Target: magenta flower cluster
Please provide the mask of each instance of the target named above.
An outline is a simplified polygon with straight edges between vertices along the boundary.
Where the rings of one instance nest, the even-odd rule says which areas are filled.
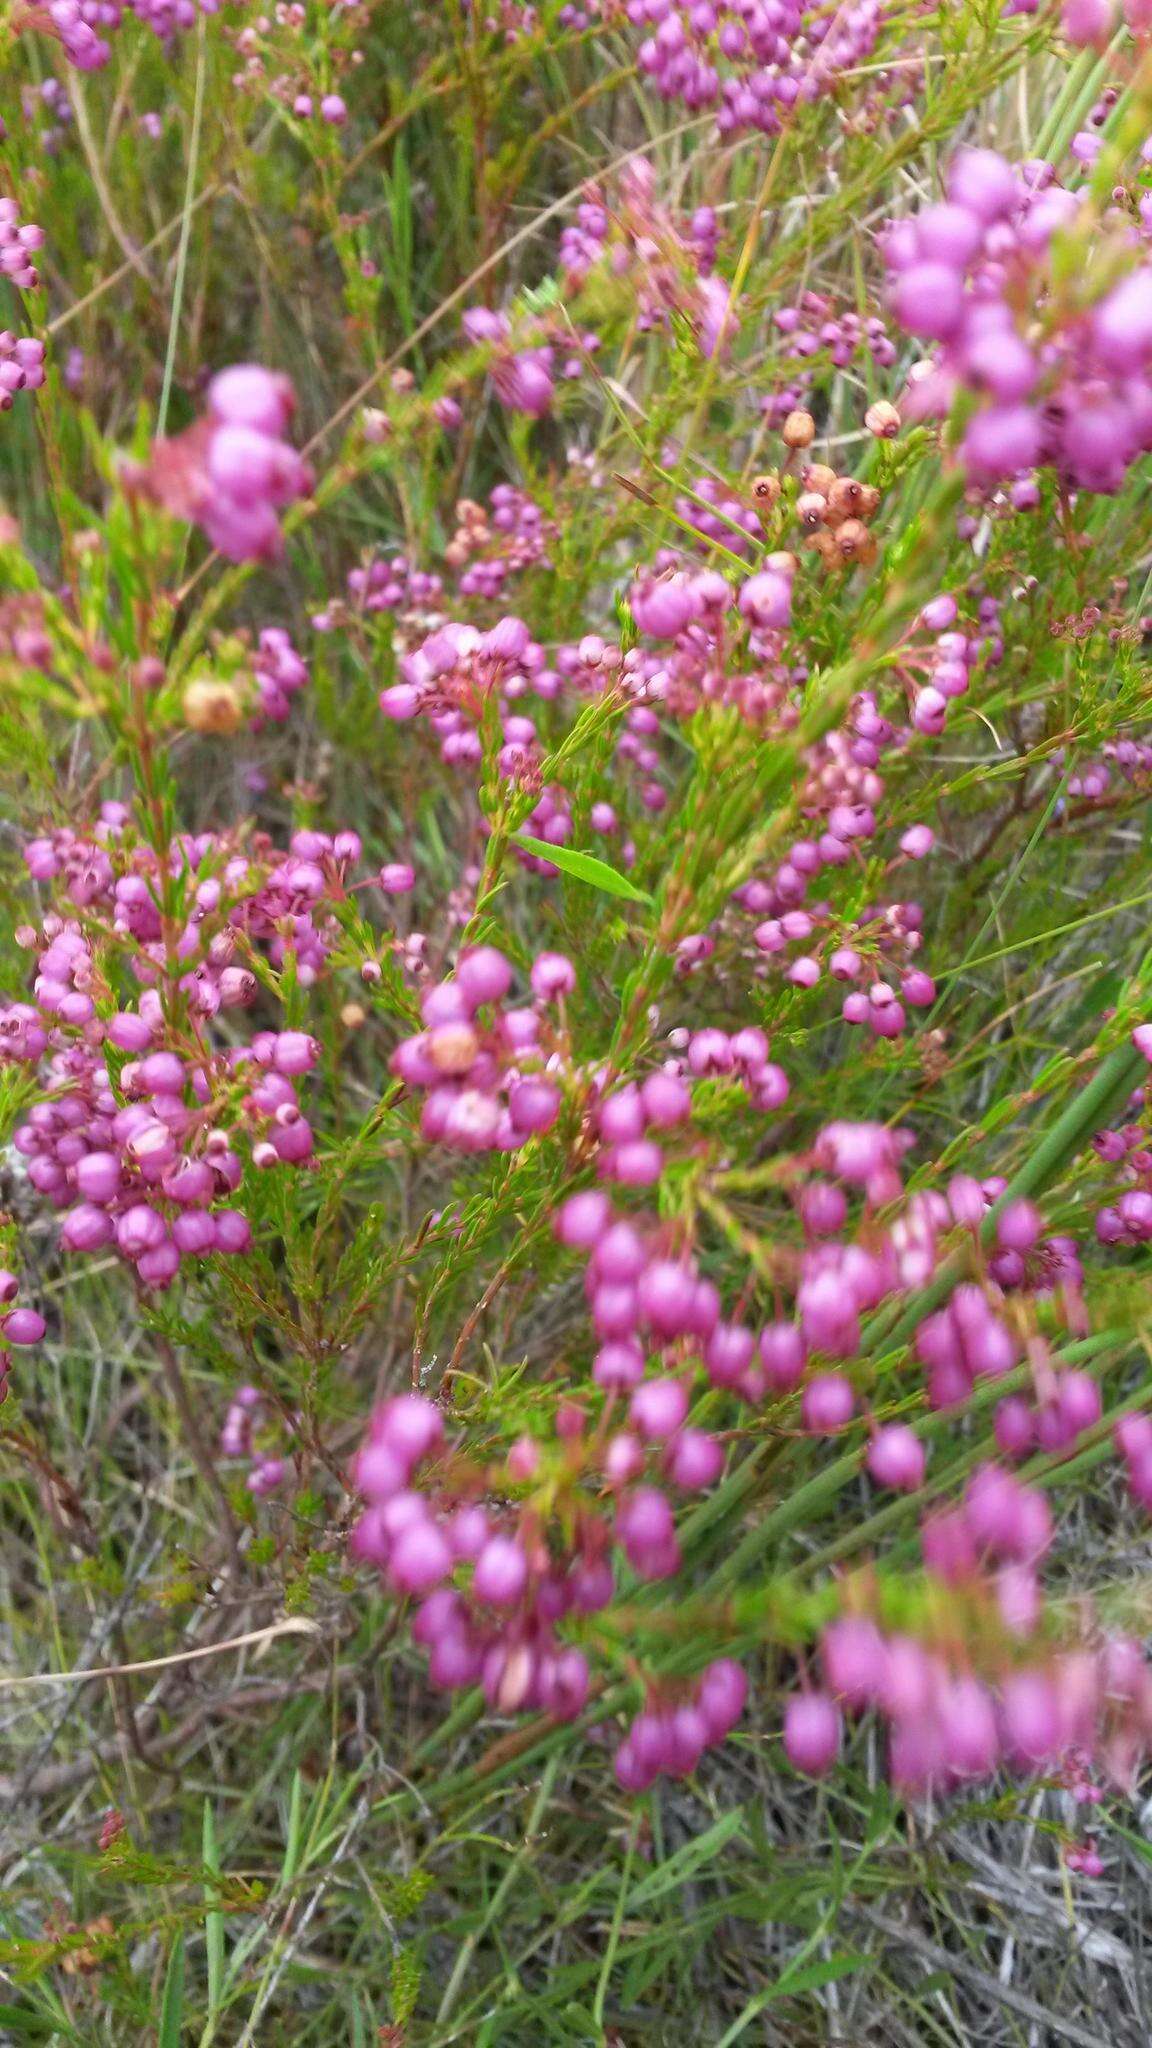
[[[914,389],[918,411],[945,414],[962,391],[976,399],[959,448],[970,482],[986,489],[1016,482],[1027,492],[1034,469],[1051,466],[1066,489],[1108,494],[1119,490],[1133,462],[1152,446],[1152,268],[1139,264],[1106,290],[1072,305],[1054,287],[1055,249],[1076,231],[1082,195],[1058,183],[1053,165],[1036,160],[1017,167],[990,150],[970,149],[957,156],[948,173],[947,198],[892,226],[883,239],[884,254],[893,276],[891,296],[896,318],[908,332],[939,345],[937,355]]]
[[[654,165],[642,156],[627,163],[621,171],[610,207],[597,185],[590,186],[560,238],[559,258],[566,285],[578,292],[595,272],[605,279],[626,281],[634,300],[641,330],[665,329],[675,321],[688,324],[703,354],[710,357],[732,339],[733,311],[728,284],[715,271],[719,224],[712,208],[697,209],[685,219],[658,199]],[[594,352],[599,339],[593,334],[581,337],[585,352]]]
[[[489,366],[493,389],[500,404],[509,410],[539,419],[551,409],[555,392],[554,351],[550,344],[535,346],[518,346],[513,343],[512,323],[506,314],[478,306],[465,313],[462,326],[466,340],[473,345],[489,344],[492,350]]]
[[[671,1580],[685,1571],[676,1501],[721,1480],[729,1432],[692,1417],[693,1396],[795,1406],[801,1429],[837,1439],[859,1418],[862,1394],[847,1366],[860,1356],[863,1321],[928,1283],[965,1244],[973,1276],[918,1320],[914,1342],[929,1409],[963,1409],[979,1381],[996,1381],[1018,1367],[1023,1340],[1009,1317],[1005,1287],[1059,1296],[1076,1324],[1077,1264],[1029,1200],[999,1202],[993,1244],[982,1249],[985,1220],[1004,1187],[957,1175],[946,1189],[900,1198],[908,1136],[874,1124],[830,1123],[792,1168],[792,1191],[808,1243],[777,1288],[777,1314],[762,1326],[724,1310],[717,1289],[665,1224],[620,1213],[600,1189],[569,1195],[554,1218],[559,1242],[582,1254],[594,1345],[589,1394],[558,1399],[551,1441],[535,1432],[486,1457],[446,1442],[442,1411],[419,1395],[399,1396],[376,1414],[354,1472],[367,1506],[352,1539],[356,1554],[379,1568],[394,1592],[418,1601],[413,1637],[428,1649],[431,1682],[450,1689],[481,1682],[490,1705],[505,1713],[541,1709],[563,1720],[581,1711],[593,1688],[594,1617],[614,1602],[624,1564],[641,1584]],[[1136,1647],[1121,1640],[1057,1655],[1036,1646],[1042,1611],[1040,1573],[1054,1530],[1046,1496],[1000,1464],[984,1462],[971,1473],[957,1502],[924,1517],[922,1543],[927,1581],[984,1614],[985,1671],[955,1648],[946,1651],[850,1611],[823,1633],[824,1691],[805,1685],[785,1706],[784,1748],[797,1769],[822,1774],[840,1750],[844,1714],[876,1710],[887,1723],[892,1780],[909,1793],[986,1776],[998,1768],[1039,1771],[1071,1752],[1123,1780],[1152,1731],[1152,1684]],[[685,1775],[740,1719],[748,1681],[739,1667],[720,1657],[692,1681],[647,1681],[647,1699],[616,1751],[616,1774],[625,1790],[644,1791],[660,1774]],[[1033,1341],[1034,1394],[1005,1397],[997,1412],[997,1438],[1009,1459],[1033,1447],[1065,1455],[1101,1420],[1098,1386],[1085,1371],[1054,1368]],[[606,1095],[595,1116],[600,1136],[619,1148],[646,1143],[640,1132],[681,1127],[693,1106],[681,1075],[666,1070]],[[916,1493],[926,1477],[925,1442],[909,1423],[869,1418],[860,1465],[881,1488]],[[1129,1417],[1116,1438],[1138,1496],[1152,1476],[1152,1424]],[[702,1031],[688,1060],[697,1075],[711,1070]]]
[[[43,245],[45,238],[43,229],[36,224],[22,221],[18,201],[9,197],[0,197],[0,273],[20,290],[35,290],[41,281],[33,259],[35,254]]]
[[[1152,1688],[1144,1655],[1132,1639],[1114,1636],[1096,1647],[1014,1664],[985,1674],[933,1650],[909,1635],[885,1631],[866,1615],[848,1615],[831,1624],[822,1637],[821,1658],[826,1690],[801,1693],[789,1702],[784,1729],[785,1749],[798,1769],[817,1776],[831,1768],[842,1742],[843,1716],[875,1712],[887,1727],[889,1775],[908,1795],[952,1787],[986,1777],[1001,1766],[1022,1774],[1050,1771],[1071,1751],[1082,1761],[1095,1758],[1114,1781],[1125,1784],[1152,1731]],[[1014,1506],[990,1493],[980,1512],[993,1551],[999,1548]],[[970,1489],[980,1501],[978,1474]]]
[[[626,17],[645,35],[637,51],[638,64],[660,96],[695,110],[716,107],[718,131],[726,136],[750,129],[773,135],[799,103],[814,101],[830,90],[840,72],[868,62],[884,19],[880,0],[854,0],[835,8],[805,5],[805,0],[737,0],[737,4],[722,6],[703,0],[626,0]]]
[[[54,886],[71,915],[51,914],[19,935],[37,959],[30,998],[0,1011],[0,1058],[36,1066],[46,1061],[42,1094],[13,1135],[31,1184],[62,1215],[60,1242],[71,1251],[117,1250],[147,1288],[170,1286],[183,1260],[247,1250],[252,1235],[245,1215],[227,1201],[241,1187],[245,1153],[256,1169],[308,1164],[314,1142],[296,1090],[319,1056],[316,1041],[300,1030],[257,1031],[246,1044],[213,1045],[209,1026],[218,1013],[242,1012],[255,998],[258,978],[244,960],[257,950],[277,969],[289,962],[304,987],[316,981],[337,931],[324,902],[343,893],[345,869],[360,855],[356,834],[297,833],[288,854],[267,847],[257,859],[208,834],[174,844],[167,878],[134,832],[125,806],[108,804],[96,836],[83,841],[67,828],[26,848],[31,875]],[[109,944],[129,962],[139,994],[119,1006],[103,964]],[[191,883],[180,916],[167,924],[161,905],[178,883]]]
[[[248,1490],[259,1498],[268,1497],[282,1486],[287,1476],[288,1466],[284,1458],[256,1445],[253,1436],[260,1426],[263,1398],[258,1388],[247,1384],[239,1387],[228,1407],[220,1433],[219,1446],[221,1458],[228,1460],[248,1459],[249,1467],[245,1481]]]
[[[443,595],[443,582],[439,575],[415,568],[403,554],[389,557],[376,556],[349,571],[347,578],[348,597],[351,608],[368,613],[415,613],[437,607]],[[332,622],[323,614],[312,620],[319,630],[330,630]]]
[[[254,365],[237,365],[216,375],[208,389],[208,415],[177,438],[156,440],[146,465],[125,466],[125,484],[180,518],[200,524],[212,545],[231,561],[275,561],[284,550],[280,514],[310,491],[312,479],[307,466],[285,437],[296,406],[291,380]]]
[[[0,1269],[0,1406],[7,1397],[9,1376],[11,1369],[11,1349],[33,1347],[41,1342],[46,1332],[46,1321],[40,1312],[19,1301],[20,1283],[16,1275],[7,1269]]]
[[[633,1719],[614,1759],[616,1776],[623,1789],[633,1793],[648,1790],[658,1777],[686,1778],[696,1770],[706,1749],[723,1742],[738,1724],[747,1699],[748,1679],[740,1665],[730,1658],[720,1658],[708,1665],[698,1679],[669,1696],[670,1688],[656,1694]]]
[[[253,730],[259,732],[267,723],[282,724],[289,718],[292,700],[310,679],[308,665],[292,644],[290,635],[284,628],[270,627],[261,630],[253,662],[253,670],[258,692],[258,702],[250,722]]]
[[[420,1000],[425,1029],[401,1042],[391,1057],[392,1072],[409,1087],[424,1093],[421,1126],[425,1138],[463,1152],[515,1150],[553,1126],[563,1101],[554,1056],[549,1053],[546,1011],[574,986],[574,969],[562,955],[541,953],[531,968],[532,1004],[507,1005],[513,982],[512,964],[494,947],[481,946],[462,953],[452,977],[425,989]]]
[[[33,337],[18,337],[8,330],[0,330],[0,411],[10,411],[18,392],[38,390],[43,384],[45,377],[45,344]]]
[[[369,1504],[352,1534],[353,1553],[381,1569],[394,1591],[418,1600],[412,1638],[429,1651],[429,1678],[436,1687],[451,1690],[482,1683],[489,1704],[506,1713],[541,1707],[560,1720],[578,1715],[588,1695],[589,1671],[583,1652],[557,1637],[556,1624],[568,1613],[589,1615],[604,1607],[613,1595],[613,1570],[605,1552],[609,1533],[599,1525],[599,1549],[591,1549],[592,1527],[585,1531],[583,1551],[566,1566],[554,1566],[527,1519],[518,1530],[477,1498],[483,1475],[466,1468],[455,1474],[440,1412],[420,1395],[398,1395],[377,1411],[356,1462],[356,1484]],[[528,1441],[514,1447],[507,1461],[507,1481],[516,1486],[532,1476],[539,1453]]]
[[[122,27],[126,9],[166,43],[178,32],[193,26],[199,13],[216,14],[220,0],[45,0],[31,0],[23,9],[19,27],[34,29],[59,42],[69,60],[79,71],[98,71],[110,61],[112,48],[109,37]]]

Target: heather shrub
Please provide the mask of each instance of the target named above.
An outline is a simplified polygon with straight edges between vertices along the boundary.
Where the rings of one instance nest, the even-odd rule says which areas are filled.
[[[421,8],[18,0],[0,20],[0,793],[0,1462],[5,1559],[0,1676],[10,1840],[0,1900],[0,2038],[215,2043],[1144,2041],[1145,1771],[1152,1735],[1146,1534],[1152,1467],[1145,1309],[1152,1222],[1148,475],[1152,444],[1152,11],[1138,0],[909,8],[884,0],[626,0]]]

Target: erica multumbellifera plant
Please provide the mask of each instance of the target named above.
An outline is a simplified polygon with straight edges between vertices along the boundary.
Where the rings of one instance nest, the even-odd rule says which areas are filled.
[[[656,2041],[989,2039],[1050,2016],[1052,1959],[1016,1986],[1035,1928],[1076,1927],[1064,1975],[1102,2039],[1127,2039],[1090,1970],[1139,1971],[1120,1882],[1136,1884],[1152,1719],[1152,1413],[1145,1327],[1152,1240],[1152,953],[1148,948],[1152,602],[1152,12],[1145,5],[642,0],[249,10],[202,0],[17,0],[0,18],[0,1494],[3,1771],[14,1853],[0,1901],[4,2028],[74,2040]],[[976,1962],[991,1897],[1011,1940]],[[1051,2038],[1097,2039],[1061,2008]]]

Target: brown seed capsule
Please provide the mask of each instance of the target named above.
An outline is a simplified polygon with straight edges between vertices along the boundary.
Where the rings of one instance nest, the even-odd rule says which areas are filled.
[[[888,400],[880,400],[869,406],[865,414],[864,423],[867,430],[877,438],[892,439],[898,434],[902,423],[899,409]]]
[[[837,479],[835,471],[827,464],[807,464],[801,472],[801,482],[806,491],[818,492],[826,497]]]
[[[881,493],[876,487],[869,485],[860,485],[861,493],[858,511],[859,516],[866,521],[871,519],[879,508],[881,501]]]
[[[189,683],[183,694],[182,707],[185,722],[190,729],[206,734],[229,735],[238,731],[243,719],[243,705],[239,694],[232,683],[220,679],[202,678]]]
[[[858,519],[851,518],[844,521],[835,534],[835,544],[842,560],[851,563],[859,563],[866,566],[876,559],[877,543],[867,527]]]
[[[858,517],[864,486],[854,479],[846,476],[837,478],[827,494],[829,503],[829,510],[843,517]]]
[[[834,536],[822,527],[805,535],[803,545],[817,554],[825,566],[829,568],[840,566],[840,560]]]
[[[819,492],[804,492],[797,501],[796,508],[797,517],[802,527],[808,532],[812,532],[822,524],[827,508],[828,500]]]
[[[797,449],[809,447],[815,436],[815,423],[810,413],[800,409],[788,413],[782,428],[782,437],[788,448]]]
[[[751,494],[755,501],[767,510],[771,510],[779,500],[781,493],[781,486],[778,477],[772,473],[765,473],[754,478],[751,485]]]

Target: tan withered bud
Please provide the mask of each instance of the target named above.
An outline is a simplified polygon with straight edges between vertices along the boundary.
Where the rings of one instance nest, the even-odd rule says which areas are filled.
[[[763,565],[765,569],[784,576],[793,576],[798,566],[797,556],[790,550],[777,550],[766,556]]]
[[[842,560],[867,566],[876,559],[877,549],[876,539],[859,519],[846,519],[834,535],[834,544]]]
[[[900,412],[896,406],[887,400],[880,400],[868,407],[864,417],[864,422],[866,429],[878,439],[893,439],[898,433],[902,423]]]
[[[811,532],[822,524],[827,507],[827,499],[819,492],[803,492],[797,501],[796,513],[802,527]]]
[[[447,1075],[457,1075],[467,1072],[475,1061],[479,1048],[476,1034],[468,1024],[462,1022],[438,1026],[428,1035],[427,1050],[429,1058],[438,1071]]]
[[[765,473],[754,478],[751,485],[751,495],[758,504],[769,510],[775,506],[781,496],[781,483],[774,473]]]
[[[827,567],[839,566],[840,560],[834,536],[822,527],[806,534],[802,545],[816,553]]]
[[[203,678],[189,683],[184,692],[182,703],[184,721],[189,728],[200,733],[226,736],[233,734],[240,728],[245,713],[240,695],[232,683],[212,678]]]
[[[858,509],[859,516],[866,521],[873,517],[881,504],[881,492],[874,486],[862,484],[860,501]]]
[[[826,464],[815,463],[806,465],[801,474],[801,482],[806,491],[818,492],[826,497],[837,479],[836,472]]]
[[[509,1651],[499,1686],[497,1704],[500,1711],[506,1714],[516,1713],[524,1702],[533,1681],[533,1653],[523,1644]]]
[[[466,540],[452,540],[445,549],[445,561],[449,567],[455,569],[464,567],[470,558],[471,550]]]
[[[68,1952],[61,1960],[61,1967],[66,1975],[94,1975],[100,1968],[100,1961],[94,1947],[85,1945]],[[116,1933],[112,1919],[106,1914],[84,1925],[84,1935],[100,1939],[109,1939]],[[70,1922],[65,1931],[71,1934],[80,1931]]]
[[[786,445],[792,449],[807,448],[815,438],[815,423],[810,413],[800,409],[788,413],[782,428],[782,437]]]
[[[341,1007],[340,1014],[341,1023],[346,1029],[353,1030],[358,1029],[365,1021],[367,1013],[361,1004],[353,1002],[348,1002]]]

